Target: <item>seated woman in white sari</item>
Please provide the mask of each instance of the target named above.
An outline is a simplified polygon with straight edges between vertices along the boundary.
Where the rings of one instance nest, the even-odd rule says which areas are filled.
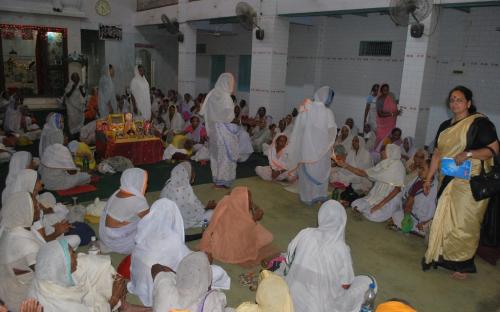
[[[348,125],[343,125],[335,141],[335,145],[341,145],[346,149],[344,150],[348,151],[351,149],[353,134],[351,134],[351,130]]]
[[[34,279],[29,291],[29,296],[38,300],[43,307],[45,312],[70,311],[75,312],[88,312],[92,311],[109,312],[122,300],[123,306],[126,293],[125,280],[119,278],[115,279],[115,271],[108,256],[76,254],[65,239],[58,239],[42,246],[36,258]]]
[[[423,191],[423,183],[429,170],[430,160],[427,160],[418,170],[418,176],[416,177],[406,185],[403,191],[403,196],[400,208],[395,211],[392,217],[392,221],[397,228],[402,228],[402,222],[406,214],[410,214],[413,225],[412,231],[422,236],[426,236],[426,230],[430,227],[430,223],[434,215],[437,205],[436,201],[438,186],[438,182],[435,178],[431,183],[429,194],[425,195]]]
[[[215,290],[210,286],[214,284],[212,277],[212,272],[209,260],[206,254],[202,252],[193,252],[182,259],[178,266],[177,270],[170,267],[159,264],[153,265],[149,273],[154,281],[153,296],[154,299],[153,312],[176,311],[193,311],[230,312],[235,310],[226,307],[227,304],[226,297],[221,291]]]
[[[19,192],[11,195],[1,210],[0,227],[0,298],[6,301],[7,305],[16,311],[20,304],[26,297],[33,278],[34,267],[38,250],[43,243],[30,229],[34,221],[38,220],[40,216],[40,212],[33,204],[32,198],[30,194],[26,192]]]
[[[365,169],[371,168],[373,165],[372,159],[370,153],[366,149],[364,140],[357,135],[352,138],[351,148],[346,151],[343,149],[343,145],[333,147],[336,157],[344,157],[346,162],[351,166],[356,168]],[[371,189],[372,183],[367,177],[360,177],[339,166],[334,166],[332,169],[332,174],[330,182],[334,184],[336,183],[340,183],[347,187],[350,183],[353,189],[358,193],[365,194]]]
[[[401,199],[401,190],[404,185],[405,169],[401,161],[401,151],[398,145],[388,144],[381,151],[382,160],[374,167],[365,170],[353,167],[342,161],[337,161],[340,166],[361,177],[366,177],[375,182],[374,186],[365,197],[355,200],[351,205],[355,210],[363,214],[368,220],[376,222],[383,222],[387,220],[392,216],[394,212],[399,206]]]
[[[242,120],[240,107],[237,104],[234,108],[234,112],[235,116],[232,123],[238,126],[239,129],[237,133],[238,137],[239,157],[237,162],[245,162],[250,156],[254,151],[252,144],[252,141],[248,132],[246,131],[245,126]]]
[[[296,312],[359,312],[364,298],[364,294],[373,280],[367,276],[355,276],[349,247],[345,242],[345,232],[347,217],[344,207],[338,201],[330,200],[322,205],[318,213],[318,228],[305,228],[289,243],[286,260],[280,269],[284,266],[285,279],[288,285]]]
[[[376,134],[375,133],[371,128],[370,124],[365,124],[363,130],[363,136],[362,136],[366,144],[366,149],[371,152],[375,147],[376,138]]]
[[[405,186],[406,185],[407,185],[414,179],[418,176],[418,170],[424,166],[425,162],[429,159],[429,155],[427,151],[425,149],[421,148],[421,149],[416,150],[412,158],[411,158],[407,161],[404,163],[406,168]]]
[[[294,312],[293,302],[287,285],[283,278],[278,275],[267,270],[263,270],[260,274],[260,281],[256,293],[255,302],[245,302],[237,307],[236,312]]]
[[[350,117],[346,119],[345,124],[345,125],[349,126],[351,134],[354,136],[358,135],[359,134],[359,130],[355,124],[353,118]]]
[[[285,134],[278,134],[271,145],[269,149],[268,156],[269,166],[257,166],[255,169],[256,174],[261,178],[266,181],[281,181],[289,179],[288,172],[286,168],[287,160],[287,143],[288,139]]]
[[[123,254],[130,254],[133,250],[135,245],[134,241],[137,231],[138,222],[149,212],[149,205],[144,195],[147,188],[148,176],[146,171],[138,168],[130,168],[123,172],[120,179],[120,188],[109,198],[100,218],[99,229],[99,237],[101,242],[111,251]]]
[[[63,190],[73,188],[73,187],[90,183],[91,176],[88,173],[79,171],[72,157],[71,153],[67,147],[61,144],[56,143],[46,148],[41,160],[41,164],[39,168],[39,172],[42,178],[44,185],[47,190]]]
[[[64,117],[59,113],[50,113],[47,117],[42,132],[39,144],[39,157],[41,158],[46,148],[51,145],[58,143],[60,144],[64,144],[64,135],[63,131],[64,125]]]
[[[5,181],[5,187],[2,193],[2,205],[5,205],[5,202],[7,195],[13,193],[11,190],[19,172],[24,169],[30,169],[34,167],[31,153],[24,151],[20,151],[13,154],[10,160],[9,165],[9,169],[7,177]]]
[[[213,213],[216,203],[215,201],[209,201],[207,205],[203,205],[194,192],[191,184],[194,180],[195,176],[194,170],[189,162],[181,162],[172,170],[170,178],[166,183],[160,194],[160,198],[166,198],[175,202],[181,213],[184,224],[184,228],[188,229],[195,227],[201,227],[205,221],[209,222]]]
[[[401,157],[404,163],[405,163],[411,160],[411,159],[414,155],[416,151],[416,149],[414,145],[414,139],[411,137],[406,137],[403,139],[403,143],[401,146]]]
[[[252,133],[251,138],[253,147],[256,152],[262,152],[262,145],[272,139],[271,132],[269,128],[270,124],[266,115],[266,111],[265,107],[260,107],[258,110],[257,115],[255,119],[256,124],[254,128],[252,129]]]
[[[231,186],[236,177],[236,172],[237,162],[239,158],[239,139],[238,134],[240,129],[238,125],[231,123],[234,119],[234,104],[231,95],[234,89],[234,78],[232,74],[228,73],[222,73],[218,79],[213,90],[211,90],[205,99],[200,112],[205,118],[209,140],[210,163],[213,181],[216,187],[223,187],[227,188]]]
[[[289,141],[288,149],[288,160],[287,169],[292,172],[297,170],[298,178],[298,188],[301,201],[309,205],[314,203],[323,201],[328,198],[328,185],[331,169],[331,161],[332,149],[337,131],[334,115],[332,111],[329,107],[333,100],[334,92],[330,87],[326,86],[316,91],[313,102],[307,99],[300,109],[300,112],[296,119],[293,131]]]
[[[154,264],[160,264],[168,267],[175,271],[179,272],[181,260],[192,252],[185,244],[183,220],[178,208],[173,201],[163,198],[158,200],[152,205],[150,213],[139,222],[137,234],[135,239],[136,245],[131,258],[131,280],[128,285],[128,290],[139,297],[142,303],[146,306],[153,306],[153,279],[151,275],[151,269]],[[226,272],[221,268],[217,266],[211,266],[210,277],[213,273],[214,278],[211,282],[212,287],[218,288],[229,289],[230,285],[230,279]]]
[[[168,107],[167,112],[163,114],[161,116],[165,124],[165,132],[171,132],[175,134],[177,134],[181,133],[184,129],[185,122],[182,117],[180,113],[178,113],[176,105],[172,104],[171,103]]]

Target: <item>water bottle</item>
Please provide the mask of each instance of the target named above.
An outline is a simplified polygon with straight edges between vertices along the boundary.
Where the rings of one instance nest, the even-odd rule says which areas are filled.
[[[89,168],[89,160],[87,156],[84,156],[83,160],[82,161],[82,168],[83,166],[82,171],[84,172],[88,172]]]
[[[202,226],[202,232],[203,232],[207,229],[208,225],[208,220],[206,219],[204,219]]]
[[[372,282],[369,286],[368,290],[365,292],[364,299],[363,303],[362,303],[360,312],[373,312],[375,307],[375,300],[376,296],[375,289],[375,283]]]
[[[91,241],[89,245],[88,252],[89,255],[99,255],[100,253],[100,248],[95,236],[92,236],[91,239]]]

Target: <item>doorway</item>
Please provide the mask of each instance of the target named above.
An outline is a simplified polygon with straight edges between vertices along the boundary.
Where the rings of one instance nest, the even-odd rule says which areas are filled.
[[[88,84],[88,89],[98,86],[99,82],[105,62],[105,45],[103,40],[99,40],[97,30],[93,30],[81,29],[81,48],[82,54],[86,56],[88,60],[87,78]]]

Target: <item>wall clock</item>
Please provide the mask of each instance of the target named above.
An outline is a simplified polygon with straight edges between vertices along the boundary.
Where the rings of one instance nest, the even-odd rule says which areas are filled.
[[[110,14],[111,12],[111,6],[108,0],[98,0],[95,5],[96,13],[102,16],[105,16]]]

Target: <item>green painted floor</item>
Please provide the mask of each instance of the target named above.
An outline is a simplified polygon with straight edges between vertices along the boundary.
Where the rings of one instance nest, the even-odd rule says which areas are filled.
[[[351,248],[355,274],[369,273],[376,277],[379,287],[377,303],[395,297],[405,299],[414,305],[418,311],[463,312],[474,311],[483,312],[500,311],[500,266],[493,267],[481,259],[477,259],[478,274],[472,275],[465,281],[458,281],[451,278],[450,272],[440,269],[423,273],[420,268],[420,260],[426,248],[424,239],[387,230],[384,225],[356,219],[348,212],[346,239]],[[316,218],[319,205],[308,207],[300,202],[297,195],[285,191],[281,185],[262,181],[256,177],[237,179],[235,185],[249,186],[254,202],[266,212],[262,224],[274,234],[274,244],[285,251],[290,240],[302,229],[309,226],[316,226]],[[239,285],[238,274],[252,270],[233,265],[217,263],[226,269],[232,280],[231,290],[226,292],[229,305],[235,307],[243,301],[254,300],[255,293]],[[212,199],[218,199],[227,194],[227,190],[214,189],[211,183],[193,186],[202,203]],[[150,203],[157,199],[159,191],[146,194]],[[122,259],[123,255],[113,254],[112,259],[115,265]],[[139,303],[134,296],[130,296],[130,302]],[[191,249],[195,247],[196,242],[190,244]]]

